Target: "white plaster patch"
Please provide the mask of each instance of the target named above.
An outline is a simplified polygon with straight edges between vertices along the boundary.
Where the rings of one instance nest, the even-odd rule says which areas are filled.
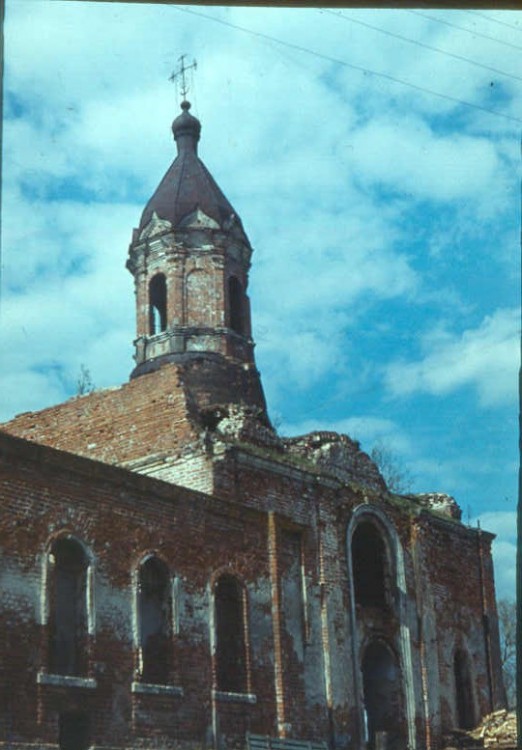
[[[37,683],[41,684],[65,687],[75,687],[80,688],[93,689],[97,687],[97,682],[95,678],[79,677],[77,676],[52,674],[43,672],[38,672],[37,677]]]
[[[173,695],[182,697],[184,694],[183,688],[178,686],[170,685],[160,685],[148,683],[132,682],[131,685],[131,692],[134,693],[154,695]]]
[[[39,576],[25,572],[12,560],[1,557],[0,562],[0,606],[3,611],[16,610],[17,618],[34,619],[38,622],[40,606],[39,589]]]
[[[133,640],[133,626],[134,620],[132,602],[132,587],[122,589],[113,587],[105,578],[98,573],[96,584],[97,616],[99,628],[107,629],[120,639],[129,641]]]

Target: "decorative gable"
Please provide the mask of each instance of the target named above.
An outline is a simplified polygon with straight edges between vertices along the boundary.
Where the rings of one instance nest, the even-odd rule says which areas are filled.
[[[151,220],[144,228],[140,234],[140,241],[168,231],[172,229],[172,224],[167,220],[160,218],[154,210]]]
[[[220,229],[219,224],[198,207],[197,206],[196,210],[190,213],[181,220],[180,227],[191,228]]]

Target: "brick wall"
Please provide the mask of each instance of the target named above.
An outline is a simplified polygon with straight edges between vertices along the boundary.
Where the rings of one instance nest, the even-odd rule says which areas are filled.
[[[2,742],[57,742],[59,715],[76,709],[89,713],[95,746],[116,748],[161,747],[243,746],[246,732],[327,740],[338,748],[362,747],[364,740],[364,658],[370,643],[383,643],[397,662],[399,675],[395,729],[414,747],[435,749],[442,732],[456,723],[454,658],[457,647],[469,653],[473,672],[472,699],[477,718],[502,702],[489,535],[441,518],[409,502],[398,503],[384,494],[347,486],[322,471],[316,473],[254,451],[231,449],[192,467],[193,481],[211,476],[213,496],[5,435],[0,437],[0,527],[1,621],[5,635],[0,644],[4,676]],[[45,609],[45,564],[51,542],[61,534],[75,535],[92,554],[94,627],[89,637],[87,680],[74,685],[57,683],[46,676],[48,632]],[[141,686],[136,629],[136,572],[141,560],[152,553],[165,562],[175,582],[172,684],[160,691]],[[247,693],[236,696],[216,691],[216,645],[213,633],[213,582],[222,571],[233,573],[245,588],[249,678]],[[386,609],[358,606],[350,575],[350,533],[363,518],[372,521],[382,534],[390,579]],[[82,399],[64,405],[72,414]],[[484,614],[492,626],[486,639]]]
[[[252,691],[257,700],[250,709],[249,729],[274,733],[274,693],[272,632],[266,615],[271,611],[265,518],[251,510],[240,514],[226,503],[216,504],[207,497],[120,470],[4,438],[2,442],[1,500],[3,511],[0,527],[2,558],[2,631],[10,634],[2,640],[2,662],[9,692],[4,697],[3,741],[57,741],[58,714],[80,707],[91,715],[93,737],[99,745],[128,746],[161,738],[162,747],[176,747],[183,741],[197,747],[207,743],[217,717],[225,727],[230,713],[238,710],[235,700],[218,702],[212,700],[212,658],[209,628],[211,604],[209,582],[214,571],[225,568],[235,571],[248,588],[249,621],[256,630],[251,634],[252,664]],[[72,534],[86,545],[94,557],[94,599],[96,627],[86,676],[97,684],[71,687],[37,682],[38,671],[45,671],[46,624],[42,622],[42,566],[50,540],[60,533]],[[183,694],[132,693],[131,685],[136,679],[136,645],[133,641],[133,572],[143,556],[151,551],[161,556],[178,580],[178,626],[174,638],[175,678]],[[233,722],[227,731],[236,737],[238,728]]]

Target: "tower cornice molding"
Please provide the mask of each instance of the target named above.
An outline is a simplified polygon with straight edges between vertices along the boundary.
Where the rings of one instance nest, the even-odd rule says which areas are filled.
[[[180,238],[178,234],[170,233],[159,238],[142,241],[129,247],[129,256],[126,267],[133,273],[133,268],[139,268],[142,262],[159,253],[172,258],[186,258],[191,256],[213,256],[222,258],[224,262],[227,258],[243,265],[247,272],[251,265],[252,250],[249,246],[232,243],[225,238],[220,237],[207,244],[198,243],[194,245],[186,240],[193,238]]]

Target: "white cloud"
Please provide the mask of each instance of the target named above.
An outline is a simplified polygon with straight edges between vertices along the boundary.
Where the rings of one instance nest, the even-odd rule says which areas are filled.
[[[253,213],[254,230],[251,234],[255,246],[250,291],[252,302],[254,335],[258,344],[258,361],[270,375],[269,391],[278,402],[277,390],[291,383],[301,389],[309,389],[326,376],[345,377],[352,347],[347,332],[355,328],[365,309],[381,300],[395,298],[405,299],[415,294],[419,280],[406,254],[395,250],[401,239],[400,229],[395,228],[396,208],[388,207],[373,211],[359,198],[351,185],[347,185],[345,195],[354,207],[353,214],[345,215],[329,206],[323,209],[314,204],[307,209],[296,198],[292,202],[294,216],[288,216],[285,204],[273,204],[274,210],[271,215]]]
[[[97,385],[106,386],[126,379],[132,366],[131,352],[134,324],[132,278],[125,268],[126,251],[132,227],[139,215],[136,205],[81,204],[70,201],[57,201],[45,207],[40,201],[14,203],[15,194],[6,195],[4,206],[14,207],[4,227],[5,260],[0,335],[2,354],[0,362],[0,390],[2,397],[0,420],[7,419],[15,413],[56,403],[70,395],[82,363],[89,368]],[[22,252],[24,263],[19,263]]]
[[[50,405],[63,401],[65,395],[63,385],[54,372],[33,372],[26,369],[19,370],[13,369],[0,374],[0,391],[1,395],[0,406],[0,422],[8,420],[17,414],[38,409],[45,405]]]
[[[459,334],[451,333],[444,328],[438,328],[423,336],[422,345],[426,353],[423,359],[415,362],[396,361],[388,366],[386,374],[386,385],[394,396],[410,396],[415,393],[428,393],[434,395],[446,394],[464,386],[472,386],[476,389],[481,404],[488,407],[514,403],[516,399],[517,371],[519,360],[519,339],[520,319],[518,309],[499,309],[492,315],[486,316],[477,328],[467,330]]]
[[[387,185],[395,191],[404,191],[418,199],[434,199],[440,201],[452,201],[467,198],[490,195],[491,185],[501,180],[501,167],[495,146],[489,139],[455,135],[437,136],[421,119],[408,116],[391,120],[387,118],[376,118],[352,134],[354,152],[353,161],[362,179]]]
[[[363,450],[369,452],[376,443],[383,443],[391,452],[399,456],[409,453],[411,449],[411,442],[396,423],[389,419],[367,415],[335,419],[325,419],[315,413],[312,417],[297,423],[284,423],[281,428],[284,433],[290,435],[300,435],[315,431],[329,431],[345,434],[361,443]]]
[[[493,556],[497,599],[503,598],[514,599],[516,591],[516,557],[517,535],[517,515],[515,511],[487,511],[472,522],[479,521],[481,528],[497,535],[493,543]]]
[[[49,201],[27,199],[17,191],[8,191],[4,196],[4,210],[6,219],[2,227],[4,251],[4,283],[7,290],[14,289],[31,297],[37,294],[48,295],[47,299],[51,305],[60,303],[55,294],[48,294],[52,289],[52,283],[68,278],[73,282],[90,274],[99,274],[98,278],[92,280],[91,294],[104,294],[104,284],[130,283],[131,277],[124,269],[127,251],[132,229],[138,222],[142,207],[137,205],[118,203],[87,203],[65,199]],[[19,261],[23,253],[23,264]]]
[[[280,376],[286,383],[290,383],[302,389],[307,389],[313,386],[327,373],[336,367],[339,361],[339,354],[340,336],[323,336],[320,331],[312,329],[303,329],[296,331],[287,331],[284,323],[279,324],[275,321],[271,321],[270,334],[263,344],[264,352],[263,356],[265,360],[273,360],[275,368],[280,371]],[[274,372],[272,388],[277,387],[278,376]]]
[[[481,514],[478,518],[482,527],[497,535],[502,537],[506,540],[516,542],[517,530],[517,519],[515,511],[488,511]]]
[[[360,237],[350,238],[348,227],[344,236],[340,227],[337,233],[338,244],[335,252],[329,252],[334,246],[327,226],[321,239],[316,243],[307,238],[294,249],[288,247],[289,253],[267,258],[256,272],[255,284],[264,290],[264,302],[270,310],[270,305],[277,304],[279,314],[284,314],[288,324],[293,323],[293,316],[297,315],[319,328],[336,309],[349,309],[361,298],[390,298],[411,293],[417,284],[416,275],[409,265],[407,258],[380,247],[371,248],[362,231]]]

